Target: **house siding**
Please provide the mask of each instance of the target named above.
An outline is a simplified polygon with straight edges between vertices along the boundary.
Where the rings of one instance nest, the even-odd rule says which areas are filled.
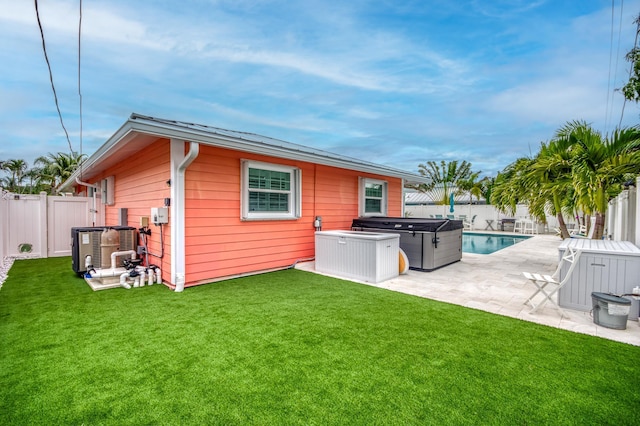
[[[316,216],[322,216],[323,230],[350,229],[353,218],[358,217],[358,177],[365,177],[384,180],[388,183],[388,216],[402,216],[402,183],[401,179],[302,162],[282,159],[209,146],[201,144],[199,155],[185,171],[185,275],[187,287],[228,277],[290,266],[299,260],[312,258],[315,252],[313,223]],[[128,208],[128,226],[140,227],[140,216],[150,216],[150,207],[162,207],[165,198],[170,197],[170,189],[165,182],[170,179],[170,142],[166,139],[160,139],[132,157],[130,162],[122,163],[102,174],[96,181],[110,175],[115,176],[115,205],[105,207],[105,221],[106,225],[118,225],[118,208]],[[301,168],[302,178],[302,217],[290,220],[241,220],[241,163],[243,159]],[[161,267],[163,280],[170,281],[171,225],[164,226],[164,256],[162,261],[151,256],[151,262]],[[149,239],[149,250],[153,253],[161,253],[159,227],[150,224],[152,234]]]
[[[202,145],[199,156],[186,171],[186,268],[187,286],[218,278],[289,266],[299,260],[311,258],[315,255],[313,222],[316,216],[323,216],[323,229],[350,229],[352,220],[358,215],[358,177],[363,176],[386,180],[389,186],[389,214],[401,215],[401,180],[308,163],[280,159]],[[241,163],[243,159],[301,168],[302,180],[302,215],[299,219],[283,220],[241,220]]]
[[[114,226],[119,225],[119,208],[127,208],[127,226],[140,228],[140,218],[144,216],[150,217],[150,208],[155,207],[163,207],[165,198],[170,197],[170,189],[166,182],[170,179],[170,158],[169,145],[166,139],[159,139],[146,149],[132,156],[130,161],[122,162],[91,180],[97,183],[108,176],[114,176],[114,184],[115,204],[111,206],[105,206],[105,214],[104,223],[108,226]],[[162,259],[152,256],[148,260],[161,268],[163,281],[170,280],[171,230],[169,225],[162,225],[164,245],[164,251]],[[160,227],[150,223],[151,235],[147,240],[149,252],[158,255],[162,254]]]

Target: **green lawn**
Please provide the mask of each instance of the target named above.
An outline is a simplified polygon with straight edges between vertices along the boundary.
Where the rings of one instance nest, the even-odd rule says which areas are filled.
[[[162,286],[94,292],[72,272],[70,258],[16,261],[0,293],[0,424],[115,424],[267,424],[367,424],[509,425],[566,424],[640,425],[640,348],[469,309],[294,270],[289,270],[202,286],[175,293]]]

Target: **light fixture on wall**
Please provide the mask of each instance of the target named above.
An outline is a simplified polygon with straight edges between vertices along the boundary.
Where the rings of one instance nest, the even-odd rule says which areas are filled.
[[[171,179],[170,179],[166,181],[167,186],[170,187],[171,187]]]

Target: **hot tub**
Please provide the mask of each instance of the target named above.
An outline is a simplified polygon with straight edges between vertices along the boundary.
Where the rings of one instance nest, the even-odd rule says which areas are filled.
[[[353,219],[352,230],[361,231],[400,234],[400,247],[405,253],[409,261],[410,269],[422,271],[432,271],[441,267],[460,261],[462,256],[462,236],[463,224],[461,220],[418,218],[374,217]]]

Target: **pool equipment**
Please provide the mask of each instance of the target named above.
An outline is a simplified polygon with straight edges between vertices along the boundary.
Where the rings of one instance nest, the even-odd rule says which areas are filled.
[[[78,243],[87,242],[92,246],[84,251],[91,254],[85,254],[82,269],[78,261],[74,262],[74,270],[79,269],[85,270],[83,276],[85,280],[93,290],[97,290],[121,287],[128,289],[161,283],[161,269],[154,265],[142,266],[143,259],[137,257],[137,250],[133,249],[127,250],[121,250],[122,244],[120,237],[122,231],[114,228],[102,228],[99,240],[99,245],[96,244],[95,230],[85,230],[76,232]],[[96,263],[94,255],[99,259]],[[100,262],[99,266],[94,264]]]

